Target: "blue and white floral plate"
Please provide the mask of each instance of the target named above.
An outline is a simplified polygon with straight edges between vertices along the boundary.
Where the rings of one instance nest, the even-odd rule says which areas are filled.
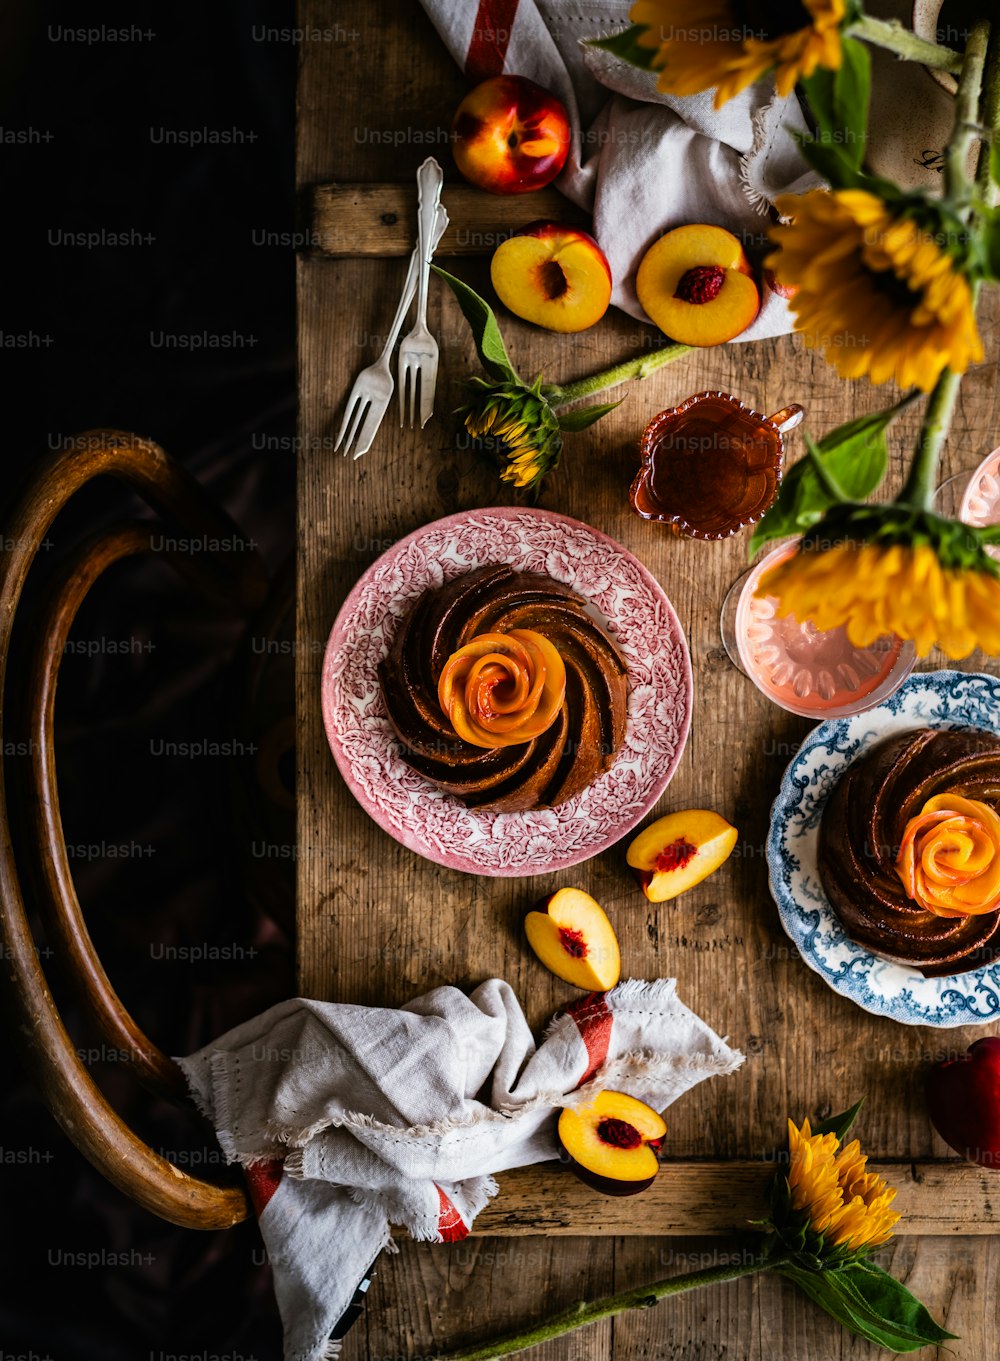
[[[784,928],[806,962],[830,987],[868,1011],[905,1024],[952,1027],[1000,1020],[1000,962],[960,975],[926,979],[918,970],[883,960],[848,938],[823,892],[817,868],[818,832],[825,802],[845,768],[885,737],[908,729],[968,727],[1000,731],[1000,676],[944,670],[910,676],[889,700],[863,713],[822,723],[806,739],[785,772],[772,812],[767,851],[771,888]]]

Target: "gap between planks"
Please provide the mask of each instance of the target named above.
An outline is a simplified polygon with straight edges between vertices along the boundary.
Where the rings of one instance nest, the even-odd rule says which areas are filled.
[[[664,1163],[654,1184],[636,1197],[610,1197],[585,1187],[569,1170],[557,1164],[515,1170],[499,1175],[500,1192],[478,1216],[473,1233],[486,1236],[560,1235],[565,1236],[693,1236],[736,1233],[767,1214],[767,1187],[775,1171],[775,1163],[735,1161]],[[959,1161],[869,1163],[899,1191],[894,1206],[903,1216],[895,1230],[897,1235],[982,1235],[996,1233],[1000,1219],[1000,1179],[985,1169]]]

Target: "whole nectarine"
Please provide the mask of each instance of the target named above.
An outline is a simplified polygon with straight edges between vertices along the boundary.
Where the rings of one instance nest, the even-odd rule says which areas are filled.
[[[931,1120],[941,1137],[966,1159],[992,1170],[1000,1170],[1000,1036],[989,1036],[974,1042],[965,1054],[938,1064],[929,1073],[926,1085],[927,1105]]]
[[[554,222],[539,222],[530,224],[501,244],[494,253],[491,264],[491,280],[499,298],[515,315],[555,332],[574,333],[587,329],[603,317],[610,302],[612,283],[611,270],[605,255],[594,238],[582,230]]]
[[[757,315],[760,298],[743,246],[737,238],[725,229],[709,225],[687,225],[668,232],[651,246],[640,263],[635,286],[640,303],[657,326],[673,340],[694,346],[711,346],[730,340],[747,328]]]
[[[518,194],[533,191],[550,183],[562,170],[570,147],[570,127],[566,109],[557,97],[528,78],[515,75],[503,75],[490,78],[475,87],[460,104],[452,124],[453,152],[458,170],[472,183],[495,194]]]

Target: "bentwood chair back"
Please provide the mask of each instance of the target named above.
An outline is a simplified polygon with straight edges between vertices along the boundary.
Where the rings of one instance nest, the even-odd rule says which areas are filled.
[[[91,587],[108,567],[124,558],[149,551],[164,540],[164,519],[126,523],[92,537],[61,569],[35,634],[28,686],[29,760],[25,825],[31,834],[20,838],[15,857],[4,768],[0,762],[0,989],[11,1022],[10,1032],[49,1109],[73,1143],[108,1180],[153,1213],[185,1228],[225,1228],[247,1217],[247,1198],[240,1183],[218,1184],[192,1176],[157,1154],[122,1120],[97,1087],[67,1031],[50,990],[30,926],[24,886],[36,900],[44,927],[85,1015],[109,1047],[128,1053],[135,1076],[153,1091],[174,1099],[187,1100],[180,1068],[146,1036],[125,1009],[98,958],[76,894],[60,813],[53,734],[54,707],[61,658],[77,612]],[[7,665],[12,633],[28,572],[57,514],[83,485],[104,475],[125,482],[181,533],[210,544],[244,539],[188,472],[154,443],[112,429],[88,432],[49,459],[35,476],[5,529],[8,551],[0,555],[0,752],[9,714]],[[163,555],[200,590],[222,596],[245,610],[264,603],[268,582],[257,552],[248,543],[244,552]],[[18,865],[29,867],[23,887]]]

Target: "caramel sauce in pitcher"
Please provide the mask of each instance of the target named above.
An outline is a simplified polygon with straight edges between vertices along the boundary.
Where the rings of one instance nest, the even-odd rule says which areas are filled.
[[[670,523],[678,532],[700,539],[721,539],[760,519],[775,499],[781,479],[783,451],[782,434],[802,420],[803,408],[793,405],[771,417],[763,417],[726,393],[706,392],[687,399],[681,406],[659,413],[646,428],[641,443],[642,467],[631,487],[630,498],[635,512],[644,518]]]

